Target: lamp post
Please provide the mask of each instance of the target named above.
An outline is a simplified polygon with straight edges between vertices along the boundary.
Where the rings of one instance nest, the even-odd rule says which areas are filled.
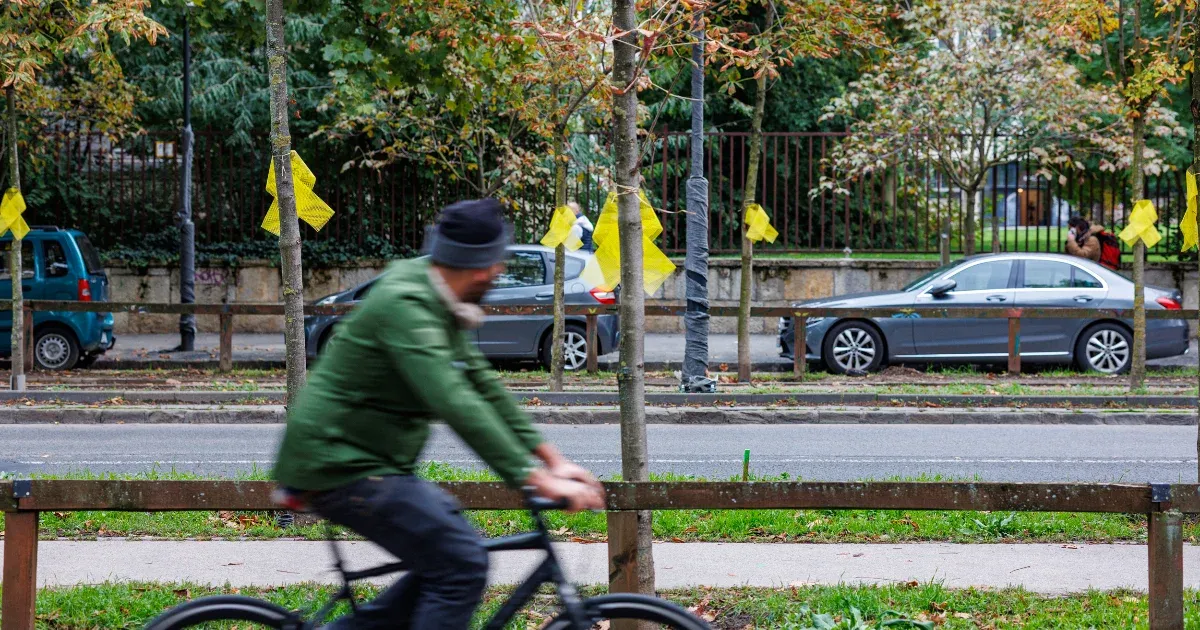
[[[189,19],[192,2],[187,2],[184,15],[183,40],[183,122],[181,184],[180,206],[177,220],[180,230],[180,298],[182,304],[195,304],[195,228],[192,218],[192,170],[194,137],[191,125],[190,44]],[[193,351],[196,332],[196,319],[194,314],[181,314],[179,322],[180,342],[179,351]]]

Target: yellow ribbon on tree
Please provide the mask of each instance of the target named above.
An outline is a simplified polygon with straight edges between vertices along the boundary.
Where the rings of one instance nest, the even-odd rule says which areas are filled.
[[[1198,194],[1196,176],[1189,168],[1186,172],[1186,211],[1179,226],[1183,236],[1183,245],[1180,251],[1186,251],[1200,244],[1200,229],[1197,224],[1197,198]]]
[[[311,190],[316,182],[315,176],[296,152],[292,150],[290,157],[297,213],[298,217],[319,232],[333,215],[334,211]],[[262,228],[278,236],[280,232],[280,221],[278,205],[278,195],[273,158],[267,177],[266,190],[274,199],[261,225]]]
[[[765,240],[768,242],[773,243],[778,236],[778,232],[771,224],[769,214],[758,204],[753,203],[746,206],[744,219],[747,226],[747,238],[752,241],[759,242]]]
[[[609,193],[592,237],[597,252],[588,262],[583,273],[584,279],[599,287],[611,290],[620,284],[620,247],[618,221],[617,193]],[[671,277],[676,267],[669,259],[653,242],[663,231],[663,227],[656,213],[643,193],[639,190],[640,214],[643,230],[643,264],[644,274],[643,287],[646,293],[652,295]]]
[[[583,247],[583,243],[579,237],[571,234],[576,218],[572,209],[566,205],[556,208],[552,216],[549,229],[540,242],[544,247],[555,248],[562,243],[568,251],[576,251]]]
[[[6,190],[0,203],[0,236],[11,230],[15,240],[21,240],[31,230],[22,215],[27,206],[20,191],[14,187]]]
[[[1158,216],[1152,201],[1143,199],[1135,203],[1127,225],[1118,236],[1128,245],[1132,247],[1139,239],[1144,242],[1147,248],[1152,248],[1161,240],[1161,236],[1155,226]]]

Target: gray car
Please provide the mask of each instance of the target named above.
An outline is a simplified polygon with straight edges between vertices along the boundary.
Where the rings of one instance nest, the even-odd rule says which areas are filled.
[[[494,288],[486,294],[482,304],[491,305],[552,303],[553,297],[554,250],[536,245],[512,245],[509,249],[506,272],[497,278]],[[475,332],[477,345],[488,358],[496,360],[536,360],[549,367],[551,347],[548,343],[553,321],[552,316],[488,316],[483,326]],[[588,258],[568,252],[565,269],[565,303],[573,305],[615,304],[616,295],[591,287],[580,277]],[[564,355],[564,365],[567,370],[576,370],[585,366],[587,354],[586,321],[585,317],[567,317]],[[339,316],[307,316],[305,320],[306,342],[309,359],[315,358],[336,331]],[[617,316],[600,314],[597,325],[598,356],[608,353],[617,348]],[[322,298],[316,304],[352,303],[363,299],[374,284],[374,279],[354,288]]]
[[[945,307],[1063,307],[1109,309],[1133,308],[1133,284],[1129,279],[1088,260],[1057,254],[1011,253],[968,257],[931,272],[898,291],[848,295],[804,302],[797,307],[896,307],[900,308]],[[805,357],[822,362],[833,373],[858,373],[875,371],[890,363],[1002,363],[1007,361],[1008,321],[1004,318],[924,318],[914,315],[867,319],[831,317],[807,319]],[[1132,356],[1132,321],[1116,319],[1096,320],[1078,319],[1022,318],[1019,343],[1022,363],[1075,363],[1079,368],[1112,374],[1128,371]],[[1160,358],[1184,354],[1188,348],[1188,329],[1185,320],[1148,319],[1146,358]],[[1146,309],[1181,309],[1179,292],[1146,286]],[[795,334],[791,317],[780,321],[781,356],[791,358]]]

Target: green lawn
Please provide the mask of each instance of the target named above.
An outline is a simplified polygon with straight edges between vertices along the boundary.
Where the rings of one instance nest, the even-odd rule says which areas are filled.
[[[708,619],[717,630],[890,630],[947,628],[952,629],[1051,629],[1104,628],[1140,629],[1147,627],[1148,606],[1145,594],[1123,591],[1096,591],[1058,597],[1040,595],[1014,588],[1000,590],[950,589],[933,582],[874,586],[796,586],[781,588],[688,589],[662,592],[663,596]],[[268,588],[209,587],[185,583],[105,583],[41,589],[36,602],[37,629],[51,630],[137,629],[166,609],[192,599],[213,594],[238,594],[261,598],[293,610],[312,611],[331,596],[330,586],[308,584]],[[507,628],[517,630],[540,627],[557,612],[557,599],[545,590]],[[511,588],[489,588],[472,628],[481,628],[487,616],[502,606]],[[1186,627],[1200,623],[1200,595],[1194,590],[1185,591]],[[378,588],[366,585],[355,592],[360,601],[377,595]],[[584,596],[600,594],[605,589],[591,587],[583,589]],[[209,625],[205,628],[237,628],[243,625]],[[347,611],[344,605],[335,615]]]

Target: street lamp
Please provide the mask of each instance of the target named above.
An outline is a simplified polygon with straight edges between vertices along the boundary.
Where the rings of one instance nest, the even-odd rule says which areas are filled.
[[[183,130],[182,139],[181,200],[177,220],[180,230],[180,298],[182,304],[195,304],[195,228],[192,218],[192,170],[194,137],[191,125],[190,46],[189,17],[193,2],[189,1],[186,5],[184,16],[183,41]],[[180,342],[179,351],[193,351],[196,332],[196,319],[194,314],[181,314],[179,322]]]

